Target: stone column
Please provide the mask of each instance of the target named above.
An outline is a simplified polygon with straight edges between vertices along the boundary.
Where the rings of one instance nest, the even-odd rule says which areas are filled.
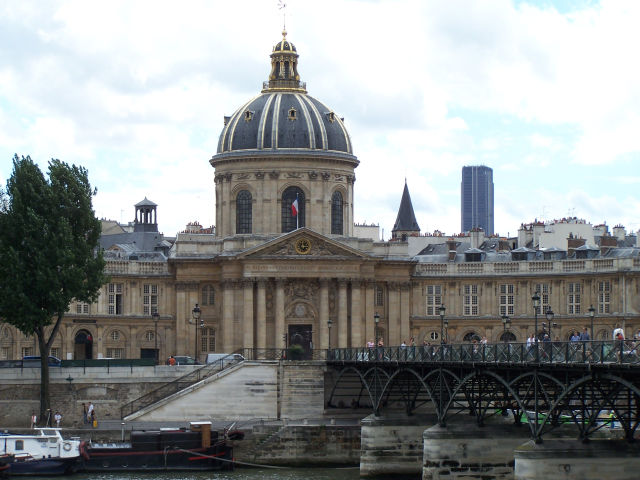
[[[399,285],[395,283],[388,283],[388,293],[389,291],[388,299],[389,299],[387,324],[388,334],[388,346],[399,346],[401,342],[400,335],[400,303],[399,305],[400,298]]]
[[[286,348],[284,337],[285,331],[285,320],[284,301],[285,297],[284,292],[284,280],[276,280],[275,318],[275,340],[274,345],[278,348]]]
[[[346,280],[339,278],[338,283],[338,348],[348,348],[348,323],[347,300],[347,287]]]
[[[404,282],[399,287],[400,293],[399,291],[400,300],[399,304],[400,334],[400,342],[404,341],[408,344],[410,337],[410,324],[409,317],[410,313],[409,294],[409,283]]]
[[[377,340],[375,337],[375,325],[374,316],[376,312],[374,303],[375,281],[371,279],[366,281],[365,300],[365,333],[366,341],[370,340],[377,344]]]
[[[234,334],[233,330],[234,316],[234,285],[232,281],[227,281],[223,283],[223,295],[222,318],[222,351],[228,353],[232,352],[234,347]]]
[[[257,297],[256,339],[257,348],[262,349],[266,348],[266,280],[258,280]]]
[[[254,348],[254,304],[253,293],[254,295],[254,285],[253,281],[248,279],[243,282],[243,347],[250,349]]]
[[[361,287],[362,283],[359,279],[351,282],[352,287],[351,290],[351,347],[356,348],[362,348],[366,346],[366,340],[363,340],[362,335],[363,328],[362,321],[361,298]]]
[[[327,349],[329,345],[329,330],[328,326],[329,314],[329,299],[328,290],[329,281],[326,279],[320,279],[320,288],[319,311],[320,346],[321,349]]]

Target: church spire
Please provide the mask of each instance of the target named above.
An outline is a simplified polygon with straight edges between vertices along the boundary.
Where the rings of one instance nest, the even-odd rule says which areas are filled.
[[[392,232],[392,240],[397,240],[406,241],[407,236],[416,236],[420,235],[420,228],[415,217],[414,211],[406,180],[406,179],[398,213]]]

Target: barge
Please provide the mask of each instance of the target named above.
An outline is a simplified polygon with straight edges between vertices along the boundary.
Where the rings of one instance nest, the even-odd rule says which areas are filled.
[[[232,447],[227,443],[226,434],[211,430],[211,422],[191,422],[189,429],[164,428],[148,431],[131,431],[130,442],[103,444],[91,443],[84,445],[81,450],[82,462],[79,470],[86,472],[123,471],[149,471],[228,470],[234,468]]]

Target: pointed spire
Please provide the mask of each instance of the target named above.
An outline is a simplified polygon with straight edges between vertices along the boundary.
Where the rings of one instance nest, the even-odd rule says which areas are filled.
[[[392,232],[392,239],[401,239],[403,237],[420,234],[420,228],[415,217],[411,199],[408,188],[407,182],[405,177],[405,183],[398,213]]]

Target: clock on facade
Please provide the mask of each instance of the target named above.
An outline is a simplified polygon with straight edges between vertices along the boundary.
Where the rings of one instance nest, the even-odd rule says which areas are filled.
[[[311,242],[309,239],[305,238],[299,238],[295,243],[295,249],[297,253],[302,254],[307,254],[310,252],[311,246]]]

